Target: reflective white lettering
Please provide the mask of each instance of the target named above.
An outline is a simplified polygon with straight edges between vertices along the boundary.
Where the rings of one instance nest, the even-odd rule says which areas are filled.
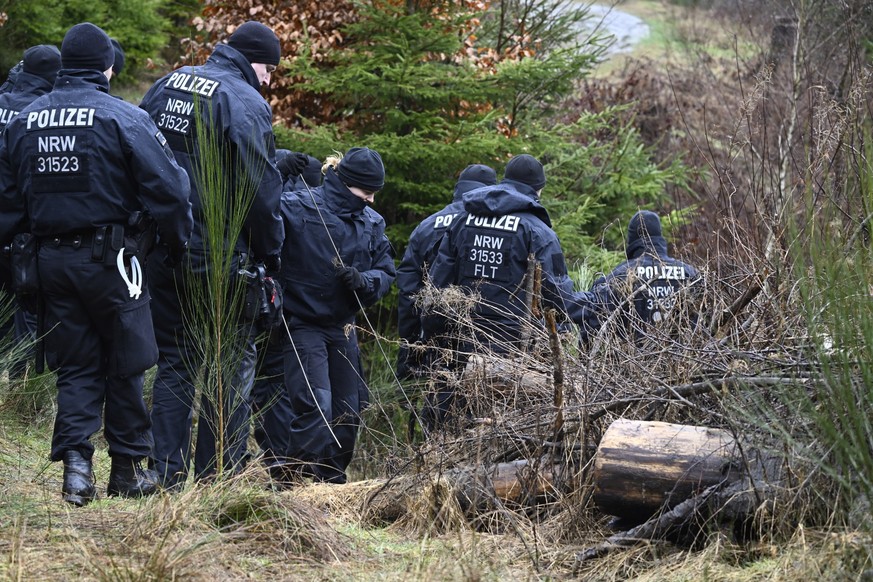
[[[53,108],[41,110],[32,111],[27,114],[27,130],[38,129],[72,127],[92,127],[94,123],[95,108]]]
[[[473,215],[468,215],[466,222],[466,226],[472,226],[512,232],[517,232],[520,222],[520,217],[512,215],[505,215],[497,217],[484,217]]]
[[[55,152],[74,151],[75,148],[76,136],[59,136],[53,135],[51,136],[39,137],[38,142],[38,152]]]

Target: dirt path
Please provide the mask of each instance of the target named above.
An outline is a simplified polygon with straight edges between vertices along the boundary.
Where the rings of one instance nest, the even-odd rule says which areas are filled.
[[[607,56],[632,51],[634,46],[646,38],[650,33],[649,25],[639,17],[618,9],[611,5],[601,4],[592,4],[589,8],[591,19],[586,24],[589,29],[593,26],[599,31],[612,35],[615,39],[607,51]]]

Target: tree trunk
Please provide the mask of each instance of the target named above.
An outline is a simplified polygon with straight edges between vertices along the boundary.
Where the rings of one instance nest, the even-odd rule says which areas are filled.
[[[443,477],[452,488],[458,501],[463,509],[484,509],[491,505],[494,498],[503,502],[524,503],[554,491],[554,481],[559,467],[548,464],[540,466],[527,460],[518,460],[487,467],[467,467],[454,469],[446,472]]]
[[[406,476],[386,481],[380,487],[374,487],[375,480],[368,482],[366,489],[362,487],[358,495],[350,494],[351,498],[362,497],[360,501],[350,500],[350,504],[360,503],[363,511],[362,516],[366,523],[384,525],[405,517],[410,511],[421,510],[421,506],[429,506],[429,513],[435,516],[445,513],[451,514],[451,510],[440,506],[447,505],[448,498],[468,516],[491,510],[504,503],[524,504],[554,492],[559,467],[546,462],[541,464],[526,459],[488,466],[470,466],[450,469],[437,476],[425,475]],[[434,495],[434,487],[446,492],[446,496]],[[353,491],[354,487],[350,486],[346,489]]]
[[[603,436],[595,456],[594,473],[594,502],[605,513],[632,520],[644,521],[663,507],[669,509],[713,485],[736,480],[742,476],[737,460],[738,450],[732,435],[725,430],[648,421],[618,420],[611,424]]]
[[[499,393],[508,394],[519,392],[523,394],[530,395],[545,393],[551,394],[552,380],[547,374],[531,370],[509,359],[476,355],[472,355],[466,365],[463,378],[465,382],[487,387]]]

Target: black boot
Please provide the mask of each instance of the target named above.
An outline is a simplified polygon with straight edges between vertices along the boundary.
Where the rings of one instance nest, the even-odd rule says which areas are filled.
[[[62,493],[63,500],[80,508],[96,498],[96,490],[94,483],[91,461],[84,458],[78,450],[66,450],[63,459],[64,467]]]
[[[273,488],[279,490],[285,490],[304,483],[307,477],[312,477],[312,469],[308,464],[288,459],[273,459],[267,463],[267,469],[271,478],[271,483]]]
[[[157,472],[151,469],[144,469],[140,466],[140,462],[128,457],[117,456],[112,458],[111,469],[107,489],[107,496],[138,497],[154,494],[157,490],[158,477]]]

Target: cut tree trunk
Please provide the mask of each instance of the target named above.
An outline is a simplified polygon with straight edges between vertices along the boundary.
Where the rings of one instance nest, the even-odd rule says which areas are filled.
[[[496,499],[503,502],[524,503],[554,492],[555,488],[554,483],[559,467],[548,464],[537,465],[525,459],[511,462],[502,463],[489,467],[468,467],[449,470],[443,475],[443,479],[451,486],[459,503],[466,509],[484,509]]]
[[[502,358],[473,355],[469,359],[464,372],[463,381],[488,388],[506,394],[518,392],[529,395],[545,393],[551,394],[552,380],[547,374],[531,370],[511,360]]]
[[[482,467],[470,466],[450,469],[437,476],[418,475],[406,476],[386,481],[381,487],[375,488],[370,484],[367,489],[361,491],[363,515],[368,522],[382,525],[391,523],[407,515],[412,508],[421,508],[422,497],[435,487],[447,492],[453,503],[468,515],[491,510],[496,506],[506,503],[515,504],[525,504],[553,493],[556,487],[555,481],[559,475],[559,467],[545,462],[540,464],[526,459]],[[426,504],[446,504],[446,497],[426,500]],[[431,507],[430,512],[435,516],[443,511],[443,507]]]
[[[617,420],[611,424],[603,436],[595,456],[594,473],[594,501],[604,513],[641,522],[663,508],[669,509],[713,485],[737,480],[742,474],[737,461],[738,449],[735,440],[729,432],[720,429],[655,422],[627,420]]]

